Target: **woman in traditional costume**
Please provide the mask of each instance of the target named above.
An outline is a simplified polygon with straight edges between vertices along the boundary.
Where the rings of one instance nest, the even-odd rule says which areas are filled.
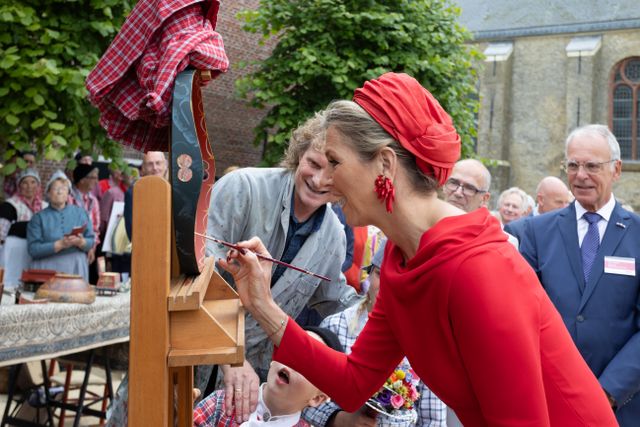
[[[29,223],[27,230],[28,249],[32,258],[31,269],[48,269],[63,273],[80,275],[88,282],[88,266],[87,253],[94,245],[94,235],[90,220],[86,211],[80,207],[69,204],[68,200],[71,184],[65,174],[61,171],[56,171],[47,183],[45,193],[49,202],[49,206],[34,216]]]
[[[27,168],[19,173],[16,180],[18,191],[5,202],[0,205],[0,265],[4,266],[5,271],[4,278],[5,289],[11,289],[18,285],[22,271],[30,266],[31,260],[27,248],[26,236],[28,223],[34,215],[47,206],[40,196],[41,190],[40,185],[41,181],[38,173],[35,169]]]

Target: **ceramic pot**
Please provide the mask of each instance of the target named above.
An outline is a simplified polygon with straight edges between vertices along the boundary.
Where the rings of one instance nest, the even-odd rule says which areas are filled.
[[[58,273],[56,274],[41,286],[40,286],[35,295],[36,299],[45,298],[52,302],[77,303],[91,304],[95,301],[96,295],[95,289],[86,282],[81,276]]]

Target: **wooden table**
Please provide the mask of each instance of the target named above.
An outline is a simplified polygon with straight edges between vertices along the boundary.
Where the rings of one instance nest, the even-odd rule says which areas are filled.
[[[129,341],[129,322],[130,314],[129,293],[120,293],[111,297],[99,296],[94,303],[88,305],[82,304],[54,303],[22,305],[15,305],[12,298],[4,294],[0,308],[0,366],[17,365],[12,367],[9,389],[9,397],[1,425],[34,425],[14,419],[8,415],[15,388],[15,383],[21,364],[32,361],[41,361],[47,397],[49,384],[44,360],[90,350],[86,354],[84,390],[94,358],[94,350],[101,347]],[[48,418],[52,419],[51,406],[60,407],[61,403],[51,399],[48,409]],[[83,409],[83,413],[100,416],[99,412],[92,409]],[[78,425],[81,413],[77,412],[74,425]],[[84,394],[81,392],[80,404],[82,408]],[[110,393],[114,394],[109,383]]]
[[[115,297],[99,296],[93,304],[80,304],[56,303],[21,305],[14,305],[11,297],[4,295],[0,307],[0,367],[14,364],[53,358],[82,351],[128,341],[130,312],[129,293],[118,293]]]

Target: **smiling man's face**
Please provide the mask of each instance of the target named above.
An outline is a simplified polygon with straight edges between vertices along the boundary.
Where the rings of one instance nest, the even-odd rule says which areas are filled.
[[[294,212],[298,220],[305,220],[321,206],[336,198],[330,193],[330,179],[327,159],[324,153],[312,147],[310,147],[302,156],[295,173],[295,185]]]

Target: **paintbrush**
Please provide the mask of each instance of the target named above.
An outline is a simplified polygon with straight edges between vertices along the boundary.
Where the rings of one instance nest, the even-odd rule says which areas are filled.
[[[269,261],[282,266],[296,270],[305,274],[313,276],[326,281],[331,282],[330,278],[312,272],[290,264],[284,262],[279,260],[268,257],[256,252],[253,252],[257,257],[263,260]],[[247,249],[231,243],[206,235],[199,233],[195,232],[194,234],[222,245],[239,251],[240,253],[244,254]]]

